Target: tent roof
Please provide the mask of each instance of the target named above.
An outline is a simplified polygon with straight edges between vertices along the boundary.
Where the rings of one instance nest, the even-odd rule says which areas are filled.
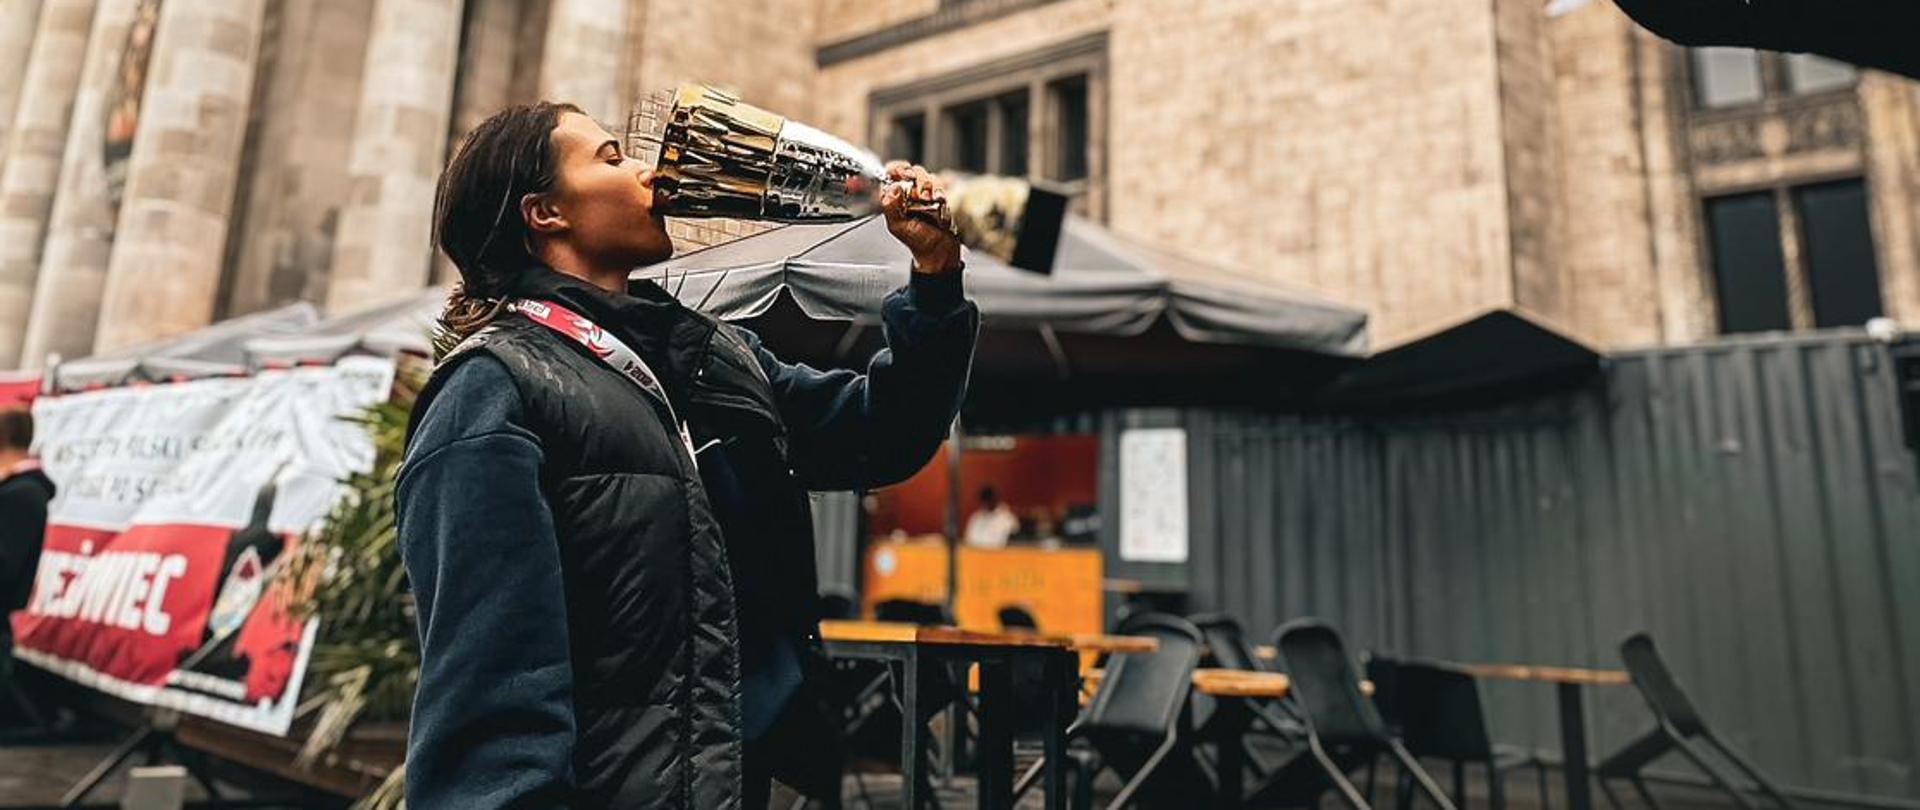
[[[1600,356],[1595,350],[1518,311],[1494,308],[1379,353],[1341,375],[1319,397],[1326,406],[1336,408],[1399,408],[1481,404],[1582,381],[1599,369]]]
[[[1367,350],[1366,314],[1295,288],[1243,276],[1234,280],[1232,271],[1130,241],[1085,220],[1070,218],[1065,225],[1053,274],[1040,275],[1017,270],[979,252],[968,256],[967,291],[980,307],[987,329],[1049,328],[1053,331],[1115,336],[1139,336],[1164,319],[1181,338],[1194,342],[1251,345],[1346,357],[1362,356]],[[766,314],[783,294],[791,297],[802,313],[815,320],[876,320],[884,293],[907,282],[909,255],[887,231],[883,219],[873,217],[846,223],[789,225],[682,256],[639,272],[720,317],[739,321]]]
[[[249,367],[248,342],[259,338],[300,332],[320,321],[319,311],[310,303],[298,302],[277,308],[232,318],[179,336],[58,364],[54,376],[54,390],[69,391],[97,385],[115,385],[131,382],[244,373]]]

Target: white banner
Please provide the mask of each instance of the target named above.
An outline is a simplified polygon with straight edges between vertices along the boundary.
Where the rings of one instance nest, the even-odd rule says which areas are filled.
[[[269,371],[254,376],[135,386],[40,398],[35,404],[37,453],[58,489],[30,606],[12,616],[17,657],[76,681],[134,701],[175,708],[262,732],[286,734],[315,632],[312,622],[294,621],[266,588],[274,561],[328,513],[348,473],[370,469],[374,448],[360,425],[341,419],[385,398],[394,375],[391,360],[349,357],[332,366]]]

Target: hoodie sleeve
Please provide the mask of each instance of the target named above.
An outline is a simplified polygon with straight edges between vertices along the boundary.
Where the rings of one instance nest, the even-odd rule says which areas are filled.
[[[964,398],[980,318],[977,307],[963,296],[961,273],[934,275],[914,274],[909,285],[888,295],[881,312],[886,346],[871,359],[864,374],[849,370],[822,370],[782,361],[750,337],[760,363],[767,374],[790,435],[791,461],[804,486],[817,492],[882,487],[910,477],[929,460],[945,438]]]
[[[456,366],[418,424],[399,478],[397,498],[400,549],[416,600],[422,658],[407,751],[407,805],[424,808],[561,808],[572,790],[572,759],[576,728],[571,699],[573,685],[559,548],[551,513],[539,485],[544,453],[536,435],[524,425],[521,400],[510,374],[500,362],[482,354]]]

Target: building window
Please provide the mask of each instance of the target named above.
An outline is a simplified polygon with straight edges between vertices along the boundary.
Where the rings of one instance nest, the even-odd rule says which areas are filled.
[[[1815,94],[1851,88],[1857,79],[1857,69],[1845,63],[1809,54],[1784,54],[1729,47],[1705,47],[1690,50],[1693,98],[1697,108],[1711,110],[1759,104],[1769,99]]]
[[[917,164],[923,164],[927,161],[924,148],[926,127],[924,115],[902,115],[891,121],[889,133],[885,141],[889,159],[898,159]]]
[[[885,145],[883,158],[913,160],[934,169],[1016,176],[1051,182],[1072,196],[1074,212],[1098,219],[1104,217],[1103,120],[1102,92],[1105,85],[1105,35],[1095,35],[1035,52],[875,93],[872,99],[872,142]]]
[[[1711,47],[1693,50],[1694,84],[1697,102],[1704,108],[1716,108],[1755,103],[1764,98],[1759,52],[1743,48]]]
[[[1705,200],[1705,221],[1722,334],[1814,328],[1857,327],[1884,313],[1864,182],[1855,179],[1715,197]]]
[[[1813,319],[1816,327],[1860,326],[1883,313],[1881,293],[1864,183],[1856,180],[1799,187],[1793,190],[1794,203],[1798,211]]]
[[[1088,174],[1088,129],[1089,125],[1088,92],[1086,77],[1080,76],[1052,84],[1049,90],[1057,122],[1057,139],[1054,145],[1055,163],[1049,178],[1064,181],[1084,180]]]
[[[1849,87],[1856,81],[1857,71],[1852,65],[1810,54],[1797,53],[1785,55],[1787,87],[1789,93],[1804,94],[1821,92]]]
[[[1706,206],[1714,276],[1719,307],[1721,332],[1726,334],[1790,329],[1785,263],[1774,196],[1770,191],[1708,199]]]

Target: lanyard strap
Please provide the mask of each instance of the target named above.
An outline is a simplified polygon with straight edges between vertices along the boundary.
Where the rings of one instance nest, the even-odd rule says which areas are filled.
[[[585,347],[593,356],[620,373],[638,387],[643,393],[656,399],[665,406],[691,461],[698,467],[698,461],[687,424],[679,418],[658,377],[637,353],[621,340],[589,319],[553,301],[519,299],[509,303],[509,309]]]

